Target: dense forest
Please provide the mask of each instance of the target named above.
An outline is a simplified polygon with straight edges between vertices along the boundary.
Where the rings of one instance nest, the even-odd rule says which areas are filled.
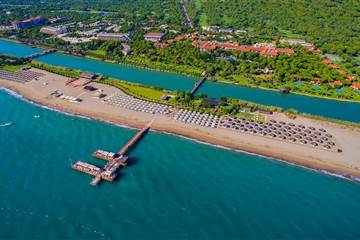
[[[239,29],[250,29],[260,34],[276,36],[287,35],[291,37],[302,37],[315,44],[323,50],[327,52],[331,52],[339,54],[345,53],[352,56],[359,55],[360,51],[360,4],[358,0],[204,0],[188,0],[187,8],[190,8],[191,15],[196,18],[197,22],[203,25],[216,25],[232,27]]]
[[[38,15],[43,15],[44,17],[60,15],[68,17],[73,20],[80,19],[89,19],[89,14],[94,15],[92,17],[116,19],[125,18],[129,21],[139,21],[154,18],[161,22],[165,22],[169,24],[175,24],[180,25],[183,21],[181,10],[178,6],[178,0],[112,0],[65,0],[61,1],[53,0],[40,1],[36,0],[4,0],[0,2],[0,8],[1,12],[0,17],[0,23],[7,23],[16,19]],[[3,13],[8,11],[12,13],[8,15]]]

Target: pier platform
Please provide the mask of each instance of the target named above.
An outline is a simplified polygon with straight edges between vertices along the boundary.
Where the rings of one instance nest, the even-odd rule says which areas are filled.
[[[85,162],[79,161],[72,165],[72,168],[81,172],[94,176],[94,177],[90,184],[94,186],[98,185],[102,180],[110,181],[111,182],[115,180],[117,176],[117,172],[119,168],[126,166],[128,158],[125,154],[129,152],[129,150],[133,148],[149,130],[154,119],[151,122],[133,136],[117,153],[110,152],[102,150],[97,150],[91,155],[95,158],[100,159],[107,161],[106,165],[102,168],[93,165]]]

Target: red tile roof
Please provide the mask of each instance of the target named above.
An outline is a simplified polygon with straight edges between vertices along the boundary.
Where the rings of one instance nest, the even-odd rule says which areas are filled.
[[[320,84],[321,82],[322,81],[318,78],[315,78],[311,81],[316,84]]]
[[[334,64],[329,64],[329,68],[330,67],[334,69],[338,69],[340,67],[338,65]]]
[[[323,62],[323,63],[328,65],[329,64],[333,63],[332,62],[332,61],[328,59],[325,59],[321,61]]]
[[[358,90],[360,90],[360,83],[354,83],[353,82],[352,87]]]
[[[155,47],[163,48],[168,46],[170,44],[164,43],[157,43],[159,42],[155,43],[154,44]]]
[[[345,74],[344,75],[348,73],[348,71],[340,69],[336,71],[341,74]]]
[[[343,83],[342,82],[338,80],[334,80],[331,84],[335,86],[343,86]]]
[[[194,41],[192,44],[192,45],[197,46],[201,49],[206,50],[213,50],[217,48],[218,47],[216,43],[214,42],[198,41]]]
[[[346,80],[351,82],[357,79],[356,78],[355,76],[348,76],[347,75]]]

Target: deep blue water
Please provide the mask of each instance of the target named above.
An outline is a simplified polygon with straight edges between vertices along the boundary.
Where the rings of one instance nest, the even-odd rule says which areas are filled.
[[[302,112],[342,120],[350,121],[360,123],[360,103],[346,102],[318,98],[292,94],[284,95],[274,91],[230,85],[228,84],[206,82],[199,90],[199,93],[204,93],[211,97],[219,98],[223,96],[246,100],[266,105],[277,106],[286,109],[292,108]],[[57,53],[47,55],[36,59],[39,61],[53,65],[62,66],[85,71],[89,71],[103,74],[110,77],[151,86],[155,86],[170,90],[183,90],[190,91],[197,79],[176,74],[147,70],[140,68],[108,63],[99,61]],[[22,52],[21,46],[28,50],[29,46],[21,45],[3,41],[0,41],[0,48],[6,48],[8,53],[19,54]]]
[[[360,239],[360,185],[355,183],[256,156],[216,148],[166,134],[150,132],[130,154],[130,165],[122,170],[119,180],[113,183],[104,183],[97,187],[89,186],[91,177],[71,169],[71,163],[80,159],[99,165],[105,164],[100,160],[91,159],[90,153],[98,148],[115,151],[133,135],[135,131],[85,119],[64,115],[29,104],[0,90],[0,123],[13,122],[14,126],[0,127],[0,239],[25,238],[53,239],[57,238],[116,239],[130,238],[137,239],[151,238],[156,239],[182,238],[195,239],[222,239],[226,238],[251,239]],[[41,114],[41,119],[34,119],[34,114]]]

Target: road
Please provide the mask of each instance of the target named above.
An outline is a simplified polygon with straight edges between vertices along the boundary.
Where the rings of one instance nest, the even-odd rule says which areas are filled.
[[[187,12],[186,8],[184,4],[184,0],[179,0],[179,3],[183,13],[183,15],[186,21],[185,20],[185,25],[192,27],[193,27],[193,25],[189,16]]]

